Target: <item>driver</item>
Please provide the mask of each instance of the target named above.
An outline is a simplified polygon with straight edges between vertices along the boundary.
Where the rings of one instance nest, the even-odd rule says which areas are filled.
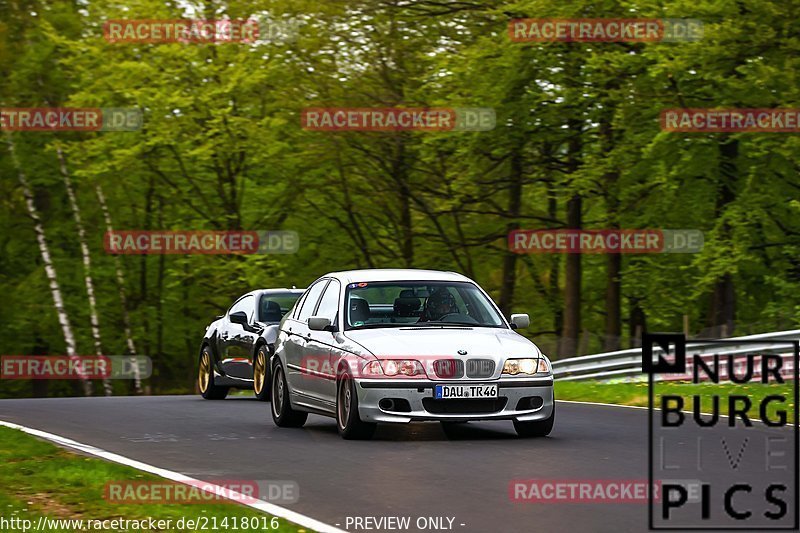
[[[458,309],[456,305],[455,298],[447,289],[441,288],[436,290],[427,298],[420,322],[431,321],[436,321],[441,319],[448,314],[458,313]]]

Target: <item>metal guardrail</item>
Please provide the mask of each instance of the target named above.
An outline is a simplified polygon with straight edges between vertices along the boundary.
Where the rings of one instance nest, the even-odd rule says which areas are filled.
[[[630,349],[569,358],[552,362],[554,376],[561,381],[627,379],[637,378],[646,379],[641,367],[642,355],[641,348]],[[703,356],[715,354],[724,355],[742,355],[750,353],[763,353],[777,354],[785,357],[794,354],[769,343],[781,340],[800,341],[800,330],[785,331],[729,338],[724,345],[711,341],[690,342],[691,353]],[[738,345],[729,341],[751,341]],[[756,344],[752,341],[764,341],[764,344]],[[653,351],[658,354],[658,348]]]

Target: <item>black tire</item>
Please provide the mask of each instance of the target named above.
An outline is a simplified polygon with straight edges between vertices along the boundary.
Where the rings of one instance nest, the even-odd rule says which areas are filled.
[[[204,346],[201,353],[199,361],[198,378],[198,384],[200,391],[202,397],[207,400],[220,400],[225,399],[229,391],[229,387],[218,386],[214,384],[213,359],[210,350],[208,346]]]
[[[377,424],[373,423],[368,423],[361,421],[358,411],[358,400],[354,382],[348,373],[344,373],[337,382],[336,409],[336,414],[337,428],[341,437],[347,440],[367,440],[371,439],[375,432]]]
[[[544,437],[550,434],[553,428],[556,414],[555,409],[555,401],[553,405],[553,410],[551,414],[547,419],[539,421],[519,422],[516,420],[513,421],[514,427],[519,437]]]
[[[274,423],[279,427],[302,427],[305,423],[309,413],[293,410],[290,403],[288,386],[283,368],[279,360],[277,360],[272,371],[271,400],[271,407],[270,409]]]
[[[269,367],[269,349],[267,345],[262,344],[257,347],[253,362],[253,373],[254,395],[260,401],[269,401],[271,397],[271,385]]]

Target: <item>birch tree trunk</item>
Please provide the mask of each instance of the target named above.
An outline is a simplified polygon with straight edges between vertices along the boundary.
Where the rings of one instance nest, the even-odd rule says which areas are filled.
[[[126,292],[126,284],[123,269],[118,255],[114,255],[113,258],[115,266],[115,275],[120,297],[124,333],[127,347],[128,355],[135,357],[138,353],[133,338],[129,311]],[[102,187],[98,184],[96,187],[96,193],[103,215],[107,232],[113,232],[113,224]],[[133,370],[134,372],[134,386],[136,394],[142,394],[141,380],[138,366],[134,360]]]
[[[73,216],[77,229],[84,270],[84,279],[88,298],[91,330],[95,350],[95,354],[99,357],[103,356],[100,328],[94,289],[94,284],[91,272],[91,258],[79,206],[74,191],[63,152],[60,146],[56,148],[60,170],[64,182]],[[105,377],[102,381],[105,396],[113,396],[113,388],[109,379]]]
[[[34,223],[34,227],[40,252],[44,266],[58,320],[65,340],[67,355],[72,359],[78,360],[76,344],[72,329],[67,312],[64,306],[61,290],[58,282],[56,270],[51,257],[42,222],[35,205],[31,188],[17,158],[12,136],[8,133],[6,137],[13,165],[17,168],[19,182],[22,187],[28,213]],[[85,396],[90,396],[92,392],[92,385],[85,375],[80,374]]]

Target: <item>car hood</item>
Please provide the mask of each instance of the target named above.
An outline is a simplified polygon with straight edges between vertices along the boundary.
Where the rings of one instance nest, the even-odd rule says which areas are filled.
[[[378,358],[419,357],[439,357],[443,356],[456,357],[460,356],[493,358],[500,361],[510,357],[538,357],[541,352],[535,344],[512,330],[498,328],[432,327],[418,327],[354,330],[346,331],[346,337],[360,345]],[[466,351],[466,354],[459,354],[460,350]]]

